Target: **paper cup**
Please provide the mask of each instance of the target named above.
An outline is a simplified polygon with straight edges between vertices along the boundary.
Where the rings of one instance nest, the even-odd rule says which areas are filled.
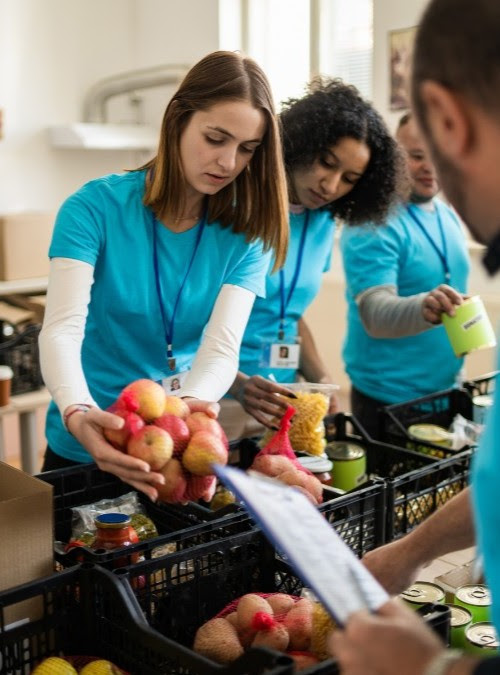
[[[457,357],[461,357],[473,351],[496,346],[495,334],[480,296],[474,296],[464,301],[461,305],[455,307],[455,316],[451,317],[443,312],[442,321],[453,349]]]
[[[13,370],[8,366],[0,365],[0,407],[8,405],[10,399],[11,385],[12,380],[13,376]]]

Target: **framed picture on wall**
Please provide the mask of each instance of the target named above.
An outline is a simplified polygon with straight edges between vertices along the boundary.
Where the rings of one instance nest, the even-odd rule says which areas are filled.
[[[409,79],[413,48],[416,32],[416,26],[392,31],[389,32],[390,100],[389,104],[390,110],[403,110],[409,108]]]

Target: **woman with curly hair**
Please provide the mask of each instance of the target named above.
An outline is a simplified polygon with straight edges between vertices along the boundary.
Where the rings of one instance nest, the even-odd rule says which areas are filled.
[[[382,223],[398,197],[403,170],[397,146],[380,116],[369,103],[363,100],[355,88],[338,80],[316,78],[309,84],[305,97],[287,100],[280,115],[290,209],[290,244],[284,267],[275,273],[270,267],[266,282],[266,298],[257,298],[242,342],[238,374],[230,391],[232,398],[223,399],[220,420],[231,439],[247,436],[275,423],[274,418],[283,415],[286,404],[277,394],[289,395],[290,391],[279,383],[294,382],[299,376],[310,382],[331,383],[332,378],[318,352],[303,315],[319,291],[323,273],[329,270],[337,217],[350,227],[368,221]],[[336,398],[332,397],[329,408],[333,412],[337,406]]]

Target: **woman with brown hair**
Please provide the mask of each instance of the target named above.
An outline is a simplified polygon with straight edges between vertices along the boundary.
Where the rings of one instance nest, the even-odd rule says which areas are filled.
[[[49,253],[51,260],[46,316],[40,339],[42,371],[53,400],[48,410],[46,432],[48,444],[43,471],[94,459],[102,470],[113,473],[154,499],[164,478],[144,462],[115,450],[104,438],[103,428],[120,428],[121,419],[105,411],[127,383],[144,377],[163,383],[168,392],[173,377],[182,383],[179,392],[193,408],[217,416],[217,401],[229,388],[237,372],[240,341],[256,295],[264,294],[265,276],[272,255],[279,267],[286,254],[288,235],[286,188],[279,135],[269,83],[256,62],[232,52],[214,52],[192,68],[169,103],[164,116],[157,155],[138,170],[94,179],[68,198],[59,211]]]

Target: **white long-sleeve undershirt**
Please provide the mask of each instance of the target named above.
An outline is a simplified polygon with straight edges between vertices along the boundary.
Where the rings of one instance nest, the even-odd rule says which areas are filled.
[[[89,390],[81,362],[81,348],[84,334],[94,270],[93,266],[81,261],[64,258],[56,258],[51,261],[44,324],[39,338],[41,367],[45,383],[61,413],[70,405],[77,403],[96,405]],[[240,343],[255,299],[255,294],[241,287],[225,284],[220,291],[191,369],[185,379],[182,395],[213,401],[219,400],[228,390],[235,378],[238,368]]]

